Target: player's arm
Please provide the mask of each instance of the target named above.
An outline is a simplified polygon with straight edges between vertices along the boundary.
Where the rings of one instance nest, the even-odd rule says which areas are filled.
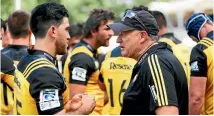
[[[65,91],[66,87],[64,83],[63,77],[54,69],[47,67],[42,67],[44,68],[37,69],[34,71],[32,73],[27,79],[31,83],[29,88],[31,96],[35,99],[37,108],[39,114],[50,115],[57,114],[55,115],[74,114],[88,114],[92,111],[95,104],[94,98],[90,96],[83,96],[79,99],[81,99],[81,104],[79,107],[81,108],[76,108],[76,110],[75,111],[72,105],[74,105],[72,101],[65,101],[67,102],[66,106],[67,105],[71,106],[67,113],[65,109],[64,108],[65,104],[64,106],[63,92]],[[33,79],[35,80],[30,80]],[[87,103],[86,101],[87,99]]]
[[[203,103],[204,105],[205,94],[207,79],[206,75],[207,69],[206,56],[198,47],[194,47],[191,53],[190,61],[191,69],[190,87],[189,90],[189,114],[195,115],[199,115],[201,114]]]
[[[169,67],[164,63],[162,59],[157,57],[157,55],[154,54],[148,57],[148,67],[147,72],[149,72],[151,73],[148,73],[148,77],[151,77],[150,83],[148,85],[150,92],[151,96],[150,101],[151,101],[150,108],[151,111],[156,111],[154,112],[158,115],[177,115],[179,114],[178,109],[178,102],[176,93],[176,89],[174,81],[174,78],[170,71]],[[157,93],[158,91],[158,95]]]
[[[75,94],[84,93],[90,76],[95,70],[95,64],[93,59],[88,55],[84,53],[77,53],[71,57],[71,62],[69,63],[70,79],[70,91],[70,97],[74,96]]]

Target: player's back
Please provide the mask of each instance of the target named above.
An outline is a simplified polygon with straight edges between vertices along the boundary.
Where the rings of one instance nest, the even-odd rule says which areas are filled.
[[[0,92],[1,100],[1,114],[4,115],[8,114],[12,110],[13,102],[12,92],[9,91],[13,91],[13,84],[14,74],[15,68],[12,60],[5,55],[1,53],[1,86],[2,84],[1,89],[1,94]]]
[[[121,109],[123,102],[123,96],[129,84],[131,78],[132,70],[135,64],[136,64],[136,60],[130,58],[122,57],[121,58],[121,54],[120,47],[117,47],[112,51],[108,53],[106,58],[103,62],[101,67],[101,71],[100,72],[103,78],[104,84],[105,84],[108,95],[109,100],[105,107],[106,108],[104,113],[113,114],[111,115],[116,115],[120,114]]]
[[[171,48],[173,53],[179,61],[181,64],[185,72],[187,79],[188,83],[188,87],[190,83],[190,67],[189,63],[190,59],[190,53],[186,45],[185,45],[181,43],[177,43],[173,41],[171,40],[173,39],[167,38],[161,38],[160,41],[161,42],[167,43]]]
[[[40,71],[43,71],[39,69],[44,68],[49,68],[54,69],[52,70],[56,72],[44,72],[47,73],[53,73],[57,72],[57,70],[54,64],[46,57],[45,56],[45,52],[44,55],[38,54],[27,54],[22,58],[17,67],[17,69],[15,73],[14,83],[14,105],[15,107],[13,108],[14,114],[21,114],[19,115],[28,114],[39,114],[38,111],[43,110],[43,106],[40,106],[41,109],[37,109],[37,105],[36,105],[38,101],[35,100],[35,96],[33,95],[39,94],[41,88],[46,88],[44,87],[51,83],[51,82],[47,84],[46,85],[42,82],[41,78],[37,76],[40,73],[41,74],[45,73]],[[48,98],[37,98],[43,100],[50,99]],[[48,78],[44,76],[42,80],[46,80]],[[31,88],[35,88],[35,86],[39,87],[37,91],[37,89],[33,89]],[[43,104],[45,109],[46,106],[47,107],[48,104]],[[60,79],[59,84],[61,84],[61,80]],[[40,83],[42,85],[36,85]],[[41,82],[38,83],[37,81],[41,81]],[[50,104],[48,105],[52,105],[54,104]]]
[[[22,45],[9,45],[1,51],[2,53],[8,57],[13,60],[14,64],[17,65],[21,58],[27,53],[27,48],[29,47]],[[2,107],[7,107],[7,109],[12,109],[13,105],[13,91],[11,89],[7,89],[7,92],[6,89],[4,91],[6,96],[1,96],[1,100],[3,101],[8,101],[9,103],[9,104],[6,102],[4,103],[6,104],[2,104]],[[3,88],[8,88],[6,87],[5,87],[4,83],[1,83],[1,87]]]
[[[27,50],[28,46],[22,45],[8,45],[8,46],[1,51],[1,52],[13,60],[16,65],[17,65],[20,60],[27,52]]]

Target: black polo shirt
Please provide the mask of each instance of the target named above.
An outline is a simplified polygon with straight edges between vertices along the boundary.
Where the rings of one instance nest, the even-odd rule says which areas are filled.
[[[163,43],[158,44],[153,46],[143,55],[141,57],[138,62],[135,66],[133,70],[132,79],[130,82],[129,86],[125,93],[124,97],[123,106],[121,112],[121,114],[125,115],[136,114],[154,115],[157,108],[163,106],[176,106],[179,110],[179,114],[188,114],[188,90],[187,79],[184,71],[181,64],[178,60],[172,53],[167,44]]]

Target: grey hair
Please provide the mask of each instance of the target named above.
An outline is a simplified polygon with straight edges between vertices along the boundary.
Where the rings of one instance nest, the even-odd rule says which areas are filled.
[[[153,35],[149,35],[152,40],[153,41],[154,41],[158,42],[160,37],[158,36]]]

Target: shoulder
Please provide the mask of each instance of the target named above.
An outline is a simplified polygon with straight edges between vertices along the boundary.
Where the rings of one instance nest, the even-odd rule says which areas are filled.
[[[6,73],[4,74],[9,74],[13,75],[14,73],[15,68],[14,65],[13,61],[8,57],[5,55],[1,53],[1,72]]]

